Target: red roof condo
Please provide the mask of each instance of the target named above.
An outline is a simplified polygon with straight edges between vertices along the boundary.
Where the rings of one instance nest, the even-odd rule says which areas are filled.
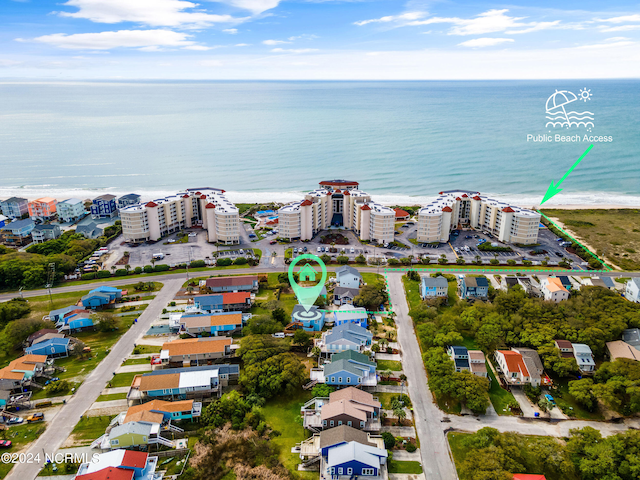
[[[121,466],[127,467],[138,468],[144,468],[146,464],[148,455],[146,452],[126,451],[123,458]]]
[[[464,198],[468,198],[468,195],[467,194],[463,194],[462,197]]]
[[[309,200],[308,199],[304,200],[301,204],[301,206],[311,206],[312,204],[313,203]]]
[[[347,190],[345,190],[344,195],[346,196],[350,196],[350,192]]]
[[[156,207],[159,205],[152,201],[151,201],[146,204],[146,207],[153,208],[151,207]]]
[[[207,199],[206,195],[202,195],[201,194],[200,199],[205,200]]]
[[[450,206],[446,206],[441,210],[444,212],[451,212],[453,211]]]
[[[361,209],[361,210],[365,211],[367,210],[371,210],[371,208],[366,204],[362,206]]]
[[[473,200],[480,201],[481,199],[482,198],[478,196],[475,196],[474,195]]]
[[[213,203],[209,203],[204,207],[207,209],[213,209],[217,207],[213,204]]]
[[[515,212],[511,207],[507,207],[502,210],[504,212],[511,213]]]
[[[181,197],[183,198],[189,198],[189,196],[190,195],[186,194]]]

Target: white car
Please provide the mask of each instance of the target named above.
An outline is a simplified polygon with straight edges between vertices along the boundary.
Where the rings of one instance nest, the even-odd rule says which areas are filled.
[[[196,237],[197,235],[197,233],[196,232],[192,232],[188,234],[188,237]]]
[[[174,243],[177,241],[174,239],[168,239],[168,243]]]
[[[353,254],[355,253],[355,248],[353,247],[350,248],[350,253]]]
[[[317,247],[317,252],[321,252],[321,247]]]

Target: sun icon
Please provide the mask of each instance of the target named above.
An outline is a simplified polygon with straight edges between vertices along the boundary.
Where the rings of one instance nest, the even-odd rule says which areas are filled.
[[[586,88],[580,90],[579,94],[579,98],[585,102],[591,99],[592,95],[590,92],[590,89],[588,89],[585,87]]]

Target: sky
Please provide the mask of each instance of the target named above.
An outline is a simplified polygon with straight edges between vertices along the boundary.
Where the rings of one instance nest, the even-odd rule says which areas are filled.
[[[106,80],[137,79],[355,80],[522,79],[589,78],[640,78],[640,3],[621,1],[548,1],[511,3],[410,0],[138,0],[2,0],[0,11],[0,79],[64,80],[101,79]]]

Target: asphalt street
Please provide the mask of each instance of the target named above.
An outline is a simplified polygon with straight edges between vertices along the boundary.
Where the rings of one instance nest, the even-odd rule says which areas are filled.
[[[35,479],[44,463],[44,453],[52,454],[56,453],[63,443],[67,439],[85,411],[95,402],[107,383],[126,357],[130,354],[138,341],[150,327],[153,321],[157,319],[168,302],[172,300],[184,282],[184,273],[181,278],[165,279],[163,287],[149,306],[140,316],[137,323],[128,330],[113,347],[110,353],[95,369],[53,419],[49,421],[45,431],[31,446],[27,453],[31,453],[34,457],[40,454],[40,463],[17,463],[6,478],[13,480]]]

